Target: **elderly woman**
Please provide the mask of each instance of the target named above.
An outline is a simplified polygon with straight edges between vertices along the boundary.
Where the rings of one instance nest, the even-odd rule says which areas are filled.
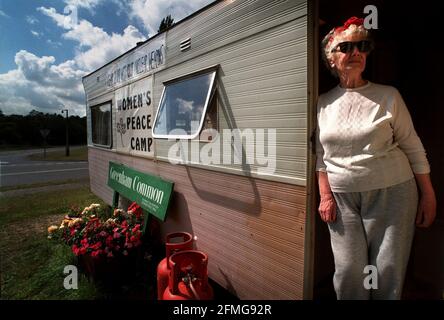
[[[319,212],[322,220],[328,223],[335,263],[334,286],[338,299],[400,299],[416,223],[420,227],[431,226],[436,214],[436,199],[429,175],[430,169],[422,143],[416,133],[407,108],[399,92],[393,87],[372,83],[362,78],[366,63],[366,59],[372,48],[369,32],[363,27],[363,20],[353,16],[343,26],[332,29],[322,41],[324,59],[330,69],[339,79],[339,85],[321,96],[318,101],[317,160],[316,168],[320,194]]]

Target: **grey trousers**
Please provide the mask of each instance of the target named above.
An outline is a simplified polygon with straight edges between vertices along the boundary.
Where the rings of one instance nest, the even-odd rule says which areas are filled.
[[[337,221],[328,224],[330,232],[332,249],[335,263],[334,286],[338,299],[400,299],[415,228],[415,220],[418,202],[418,193],[415,179],[383,189],[372,190],[365,192],[333,193],[337,206]],[[377,281],[368,281],[370,276]],[[367,287],[363,284],[367,281]],[[370,289],[368,283],[372,283]],[[372,266],[364,269],[368,265]]]

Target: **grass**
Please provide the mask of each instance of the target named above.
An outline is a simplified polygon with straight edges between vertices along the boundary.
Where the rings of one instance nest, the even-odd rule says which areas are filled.
[[[16,151],[34,149],[41,149],[42,147],[35,146],[29,145],[2,145],[4,144],[0,145],[0,151]]]
[[[24,220],[34,219],[52,215],[58,215],[63,216],[71,206],[75,205],[82,208],[96,202],[105,205],[102,201],[89,191],[89,186],[85,186],[76,189],[66,190],[59,190],[55,193],[51,192],[41,193],[37,193],[29,195],[2,198],[2,205],[0,208],[0,226],[4,226],[7,224],[20,222]]]
[[[82,146],[78,148],[70,148],[70,156],[66,157],[65,153],[65,149],[56,151],[46,151],[46,157],[44,157],[43,150],[39,153],[28,156],[29,160],[40,161],[88,161],[88,150],[87,146]]]
[[[47,226],[51,224],[59,224],[66,211],[73,205],[83,207],[93,203],[105,204],[85,187],[72,190],[58,191],[56,195],[52,193],[43,193],[16,197],[2,198],[2,205],[0,209],[0,241],[1,299],[61,299],[65,300],[78,299],[101,299],[104,294],[95,284],[79,273],[79,290],[66,290],[63,286],[64,274],[63,269],[66,265],[75,264],[75,258],[71,252],[70,248],[62,244],[47,239]]]
[[[0,192],[10,191],[13,190],[17,190],[35,188],[50,186],[67,184],[78,183],[83,183],[87,184],[89,182],[89,178],[82,178],[80,179],[70,179],[54,181],[44,182],[38,183],[26,184],[11,186],[6,186],[0,187]]]

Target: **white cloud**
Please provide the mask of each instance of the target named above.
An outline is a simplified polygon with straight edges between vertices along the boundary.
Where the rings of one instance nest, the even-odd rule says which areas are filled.
[[[30,30],[30,31],[34,36],[39,37],[41,36],[41,33],[38,32],[33,30]]]
[[[109,35],[102,29],[98,27],[93,26],[90,22],[85,20],[81,20],[79,24],[76,25],[63,35],[64,38],[76,41],[83,47],[92,47],[98,43],[101,43],[109,39]]]
[[[65,29],[69,29],[73,28],[75,24],[73,20],[75,20],[69,15],[58,14],[54,8],[38,7],[37,10],[38,11],[51,18],[56,22],[57,26],[61,27]]]
[[[2,17],[9,18],[9,17],[4,11],[0,10],[0,16]]]
[[[51,56],[47,56],[39,57],[25,50],[20,50],[15,57],[16,69],[0,75],[0,109],[6,114],[26,114],[34,109],[44,112],[52,113],[60,111],[62,105],[68,107],[73,114],[85,116],[84,93],[80,80],[87,72],[79,70],[73,60],[69,60],[59,64],[55,64],[55,58]]]
[[[132,0],[129,5],[130,9],[129,16],[140,20],[143,24],[149,35],[152,36],[156,34],[161,21],[165,17],[170,13],[176,23],[197,10],[214,1],[215,0],[158,0],[154,1],[150,0]]]
[[[101,28],[92,25],[89,21],[80,20],[77,24],[67,16],[59,13],[53,8],[39,7],[38,11],[51,18],[57,25],[67,31],[61,36],[65,39],[72,40],[78,43],[76,54],[73,59],[57,64],[53,56],[37,56],[25,50],[18,51],[15,57],[16,69],[0,75],[0,109],[6,114],[16,113],[21,114],[26,114],[35,109],[42,112],[59,112],[61,104],[67,106],[73,114],[85,115],[85,104],[84,91],[81,79],[86,74],[103,65],[117,56],[135,46],[137,42],[146,39],[135,27],[130,25],[126,27],[122,34],[108,34]],[[61,46],[60,42],[47,39],[47,43],[54,46]],[[33,34],[37,36],[38,32],[31,30]]]
[[[0,75],[0,109],[6,114],[26,114],[35,109],[42,112],[54,113],[59,111],[62,105],[68,107],[73,114],[85,116],[85,108],[84,92],[81,80],[82,76],[98,68],[135,46],[137,42],[147,39],[135,26],[128,25],[121,34],[115,33],[109,34],[102,29],[83,19],[79,20],[69,12],[65,15],[57,12],[54,8],[38,7],[38,11],[52,19],[57,26],[65,30],[62,39],[75,41],[77,44],[75,56],[70,60],[57,64],[53,56],[37,56],[25,50],[18,51],[15,57],[16,69]],[[162,18],[171,13],[175,23],[213,0],[156,0],[134,0],[129,4],[116,0],[111,0],[116,4],[119,11],[125,8],[131,18],[140,19],[151,36],[155,34]],[[104,0],[65,0],[65,4],[92,11]],[[55,47],[61,47],[61,42],[47,39],[47,43]],[[25,19],[30,25],[39,21],[34,17],[29,16]],[[33,35],[38,36],[43,34],[31,29]]]
[[[31,16],[26,16],[26,20],[29,24],[33,25],[37,23],[38,21],[35,17]]]
[[[64,2],[69,6],[71,6],[79,8],[84,8],[90,10],[94,9],[97,5],[101,3],[104,0],[65,0]]]
[[[136,45],[137,42],[145,40],[145,38],[135,27],[131,26],[126,27],[122,35],[113,33],[113,34],[98,42],[88,50],[77,53],[75,60],[80,67],[86,70],[92,71],[103,65]],[[87,39],[83,38],[85,44]]]
[[[99,67],[135,46],[137,42],[142,41],[147,39],[134,26],[130,25],[125,28],[122,34],[113,33],[110,35],[101,28],[93,25],[87,20],[80,20],[76,25],[71,18],[56,12],[54,8],[39,7],[38,10],[51,18],[58,26],[67,30],[62,36],[65,39],[72,40],[78,43],[77,52],[74,59],[78,67],[86,71],[90,72]]]
[[[54,41],[50,39],[47,39],[46,42],[54,48],[57,48],[62,46],[62,43],[58,41]]]

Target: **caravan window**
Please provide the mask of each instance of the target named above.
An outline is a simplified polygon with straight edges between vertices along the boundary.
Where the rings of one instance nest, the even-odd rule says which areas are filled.
[[[106,147],[111,147],[111,113],[112,111],[111,106],[111,102],[107,102],[107,103],[91,107],[91,116],[92,136],[92,140],[93,144]]]
[[[166,83],[162,95],[153,128],[153,138],[168,138],[193,139],[198,136],[203,126],[208,107],[215,91],[214,86],[214,82],[216,70],[176,80]]]

